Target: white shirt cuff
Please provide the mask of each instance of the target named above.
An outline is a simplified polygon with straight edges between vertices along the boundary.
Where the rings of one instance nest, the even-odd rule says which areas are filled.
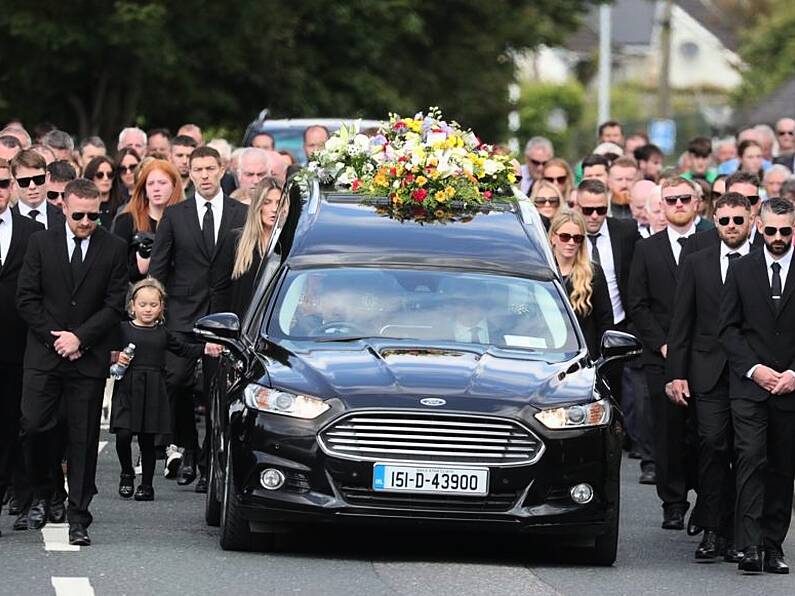
[[[747,378],[751,379],[755,370],[761,365],[759,364],[752,366],[747,372],[746,375]]]

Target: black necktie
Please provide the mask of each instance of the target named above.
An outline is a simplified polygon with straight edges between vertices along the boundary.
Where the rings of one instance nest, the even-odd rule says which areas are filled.
[[[740,253],[734,252],[730,253],[729,252],[726,256],[730,263],[741,256]]]
[[[214,218],[212,208],[212,204],[206,201],[205,206],[206,210],[203,219],[202,229],[204,241],[206,247],[209,255],[213,255],[215,246],[214,227]]]
[[[588,234],[589,241],[591,242],[592,247],[591,256],[591,260],[597,264],[601,264],[599,251],[597,243],[601,233],[594,234]]]
[[[688,239],[688,237],[679,237],[677,240],[677,241],[683,249]]]
[[[33,209],[29,211],[28,216],[35,221],[37,220],[37,216],[38,216],[40,212],[38,210],[34,209]]]
[[[76,284],[79,278],[83,263],[83,258],[81,244],[83,239],[76,237],[74,237],[75,246],[73,250],[70,262],[72,273],[73,282]]]
[[[782,292],[782,287],[780,273],[781,265],[777,262],[773,262],[771,265],[772,274],[771,287],[771,295],[777,309],[778,309]]]

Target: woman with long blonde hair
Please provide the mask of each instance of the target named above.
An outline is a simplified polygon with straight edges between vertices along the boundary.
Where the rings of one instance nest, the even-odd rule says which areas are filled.
[[[602,334],[613,326],[613,312],[605,276],[600,266],[590,261],[585,240],[587,238],[585,221],[579,213],[567,211],[558,213],[551,222],[549,232],[549,241],[573,309],[583,331],[590,356],[594,358],[598,357]]]
[[[251,199],[245,224],[236,240],[234,262],[232,274],[232,310],[242,317],[253,293],[258,271],[269,242],[278,215],[277,211],[283,188],[275,177],[265,177],[252,190]]]

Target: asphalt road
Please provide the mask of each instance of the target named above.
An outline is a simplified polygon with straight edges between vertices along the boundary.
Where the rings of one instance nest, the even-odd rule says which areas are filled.
[[[153,595],[256,594],[453,596],[508,594],[539,595],[625,595],[688,594],[708,595],[795,594],[795,576],[739,576],[735,564],[695,564],[691,557],[699,538],[660,529],[661,513],[653,487],[637,485],[637,462],[624,461],[621,533],[618,563],[610,569],[578,565],[576,549],[550,548],[549,543],[485,535],[397,534],[378,530],[305,532],[285,540],[279,553],[231,553],[220,550],[217,529],[203,525],[203,496],[156,475],[156,500],[150,504],[121,500],[116,494],[118,468],[111,438],[99,456],[98,481],[100,492],[92,504],[95,521],[90,530],[93,546],[65,552],[66,527],[51,527],[43,531],[12,532],[12,518],[4,513],[0,521],[0,595],[18,596]],[[795,537],[791,533],[784,551],[795,555]]]

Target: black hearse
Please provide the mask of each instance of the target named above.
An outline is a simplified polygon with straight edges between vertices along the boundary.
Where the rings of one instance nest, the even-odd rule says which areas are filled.
[[[400,523],[553,534],[591,540],[589,562],[610,566],[615,560],[618,534],[622,420],[600,371],[610,362],[636,354],[641,349],[632,335],[606,332],[599,360],[592,362],[554,266],[537,213],[526,200],[511,200],[471,212],[396,216],[388,202],[297,183],[284,195],[285,208],[276,226],[251,305],[242,320],[231,314],[214,314],[197,322],[196,334],[227,346],[212,393],[212,452],[206,508],[206,523],[219,526],[222,549],[249,549],[252,532],[272,536],[293,526],[317,523]]]

